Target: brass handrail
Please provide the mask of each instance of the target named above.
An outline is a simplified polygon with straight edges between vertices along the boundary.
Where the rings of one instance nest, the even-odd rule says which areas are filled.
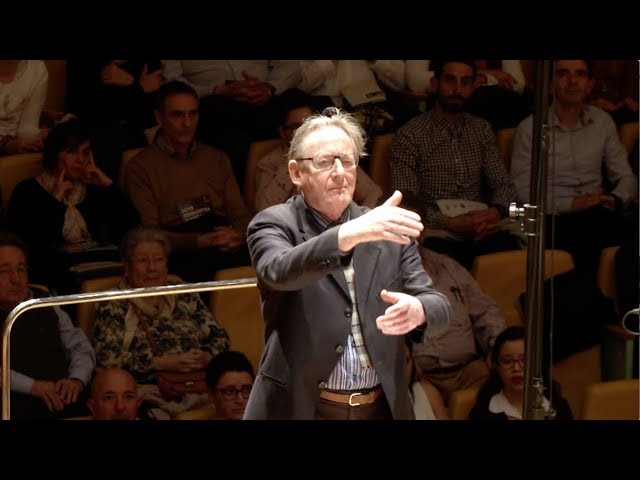
[[[121,290],[115,290],[31,299],[20,303],[9,313],[4,323],[2,337],[2,370],[1,374],[2,402],[2,420],[10,420],[10,346],[9,339],[13,324],[20,315],[28,310],[63,305],[122,299],[145,297],[161,295],[172,295],[184,293],[190,293],[252,287],[257,286],[257,278],[246,278],[242,279],[204,282],[188,284],[171,285]]]

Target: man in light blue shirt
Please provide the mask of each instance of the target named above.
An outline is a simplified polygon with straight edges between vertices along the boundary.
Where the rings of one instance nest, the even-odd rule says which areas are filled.
[[[585,99],[592,90],[594,82],[589,61],[583,60],[556,60],[555,65],[554,92],[555,101],[549,113],[551,132],[547,184],[547,214],[552,215],[549,219],[555,221],[555,248],[568,250],[572,255],[577,268],[595,277],[602,247],[620,243],[621,213],[637,196],[637,177],[632,173],[625,151],[620,142],[615,125],[609,114],[595,107],[583,104]],[[519,125],[514,142],[511,167],[511,175],[519,202],[530,202],[531,149],[533,121],[531,115]],[[547,222],[547,248],[550,248],[551,225]]]
[[[53,419],[84,415],[88,413],[81,397],[91,377],[96,362],[94,350],[84,333],[73,325],[68,315],[58,307],[30,310],[19,317],[12,328],[11,341],[11,373],[10,377],[11,397],[10,419]],[[6,232],[0,232],[0,319],[5,319],[9,312],[22,301],[39,296],[45,296],[46,292],[38,293],[29,289],[25,246],[19,238]]]

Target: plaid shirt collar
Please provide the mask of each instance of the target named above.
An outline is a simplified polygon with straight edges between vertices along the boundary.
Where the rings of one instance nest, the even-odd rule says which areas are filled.
[[[439,114],[434,109],[426,114],[432,116],[432,121],[436,128],[442,131],[444,131],[451,135],[460,134],[465,127],[467,123],[467,114],[461,113],[457,115],[455,123],[451,123],[447,121],[444,117]]]

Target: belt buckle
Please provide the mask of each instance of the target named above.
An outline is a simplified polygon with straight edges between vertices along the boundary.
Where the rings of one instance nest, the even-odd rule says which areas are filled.
[[[363,394],[359,392],[355,392],[355,393],[350,394],[348,402],[349,406],[358,406],[362,404],[360,403],[352,403],[352,400],[354,396],[362,395]]]

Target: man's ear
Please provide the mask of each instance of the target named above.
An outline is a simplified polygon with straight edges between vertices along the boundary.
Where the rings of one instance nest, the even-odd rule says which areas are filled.
[[[298,161],[294,160],[290,160],[288,164],[288,166],[289,174],[293,184],[300,188],[301,185],[301,178]]]
[[[161,112],[157,109],[154,110],[154,114],[156,121],[157,125],[162,125],[161,119],[162,117]]]
[[[95,413],[95,401],[91,398],[87,400],[86,404],[88,408],[92,414],[93,416]]]

